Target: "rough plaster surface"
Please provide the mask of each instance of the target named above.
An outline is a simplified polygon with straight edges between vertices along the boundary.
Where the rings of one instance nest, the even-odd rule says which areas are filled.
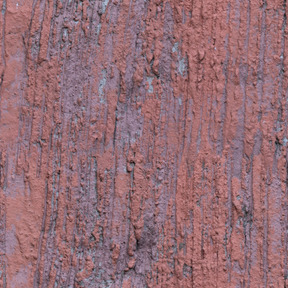
[[[288,237],[287,144],[288,104],[287,100],[288,70],[286,0],[81,0],[0,0],[0,182],[0,287],[97,287],[101,288],[132,287],[288,287]]]

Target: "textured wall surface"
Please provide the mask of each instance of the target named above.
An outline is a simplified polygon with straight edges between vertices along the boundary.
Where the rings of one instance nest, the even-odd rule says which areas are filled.
[[[101,288],[134,287],[288,287],[288,167],[287,163],[288,135],[288,95],[287,0],[20,0],[0,0],[0,228],[0,287],[97,287]]]

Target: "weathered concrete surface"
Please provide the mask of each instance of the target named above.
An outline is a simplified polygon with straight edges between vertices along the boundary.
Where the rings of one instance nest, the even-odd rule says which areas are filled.
[[[0,179],[1,183],[0,230],[0,287],[264,287],[288,287],[287,141],[288,108],[287,97],[287,0],[167,0],[102,0],[1,0],[0,27],[1,50],[0,81]]]

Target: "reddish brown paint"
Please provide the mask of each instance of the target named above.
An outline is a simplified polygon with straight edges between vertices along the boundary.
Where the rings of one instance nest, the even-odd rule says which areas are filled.
[[[287,247],[288,243],[287,174],[287,45],[286,0],[137,1],[37,0],[2,0],[0,18],[1,59],[0,66],[0,150],[1,217],[0,230],[0,287],[274,287],[288,287]]]

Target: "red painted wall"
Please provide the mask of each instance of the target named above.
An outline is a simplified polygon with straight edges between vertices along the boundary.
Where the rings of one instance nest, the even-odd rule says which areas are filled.
[[[0,18],[0,82],[0,287],[219,287],[288,287],[287,247],[288,243],[287,174],[287,75],[287,0],[195,0],[191,1],[105,0],[2,0]]]

